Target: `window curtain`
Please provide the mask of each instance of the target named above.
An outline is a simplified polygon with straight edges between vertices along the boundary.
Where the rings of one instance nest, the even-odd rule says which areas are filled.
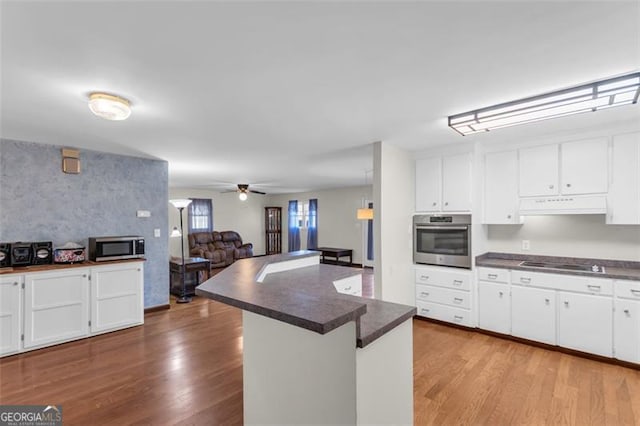
[[[367,222],[368,231],[367,234],[367,260],[372,261],[373,261],[374,255],[374,248],[373,244],[374,240],[373,235],[373,220],[369,219]],[[373,203],[369,203],[367,207],[373,209]]]
[[[288,251],[291,252],[295,251],[300,250],[300,233],[298,225],[298,200],[290,200],[288,208]]]
[[[213,231],[212,208],[212,199],[191,199],[192,201],[188,208],[188,233],[199,232],[209,232]]]
[[[318,202],[317,199],[309,199],[308,221],[307,244],[307,249],[312,250],[316,250],[318,245],[317,241],[317,237],[318,233],[317,228],[317,206]]]

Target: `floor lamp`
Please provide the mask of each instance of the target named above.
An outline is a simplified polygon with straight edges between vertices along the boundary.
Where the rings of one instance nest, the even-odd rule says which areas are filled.
[[[175,301],[178,303],[188,303],[192,301],[191,297],[186,296],[185,266],[184,245],[184,241],[183,234],[184,236],[183,221],[183,211],[192,201],[188,199],[175,199],[169,201],[174,207],[178,209],[180,217],[180,231],[174,227],[170,237],[181,237],[181,260],[182,258],[181,271],[182,289],[181,296]]]

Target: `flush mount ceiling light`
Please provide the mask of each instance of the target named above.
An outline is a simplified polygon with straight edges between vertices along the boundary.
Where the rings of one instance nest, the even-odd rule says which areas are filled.
[[[554,118],[625,105],[637,103],[640,92],[640,71],[626,75],[607,79],[545,94],[513,101],[454,115],[448,117],[448,125],[463,136],[481,132]]]
[[[94,92],[89,95],[89,109],[97,116],[109,120],[119,121],[127,119],[131,115],[130,103],[128,100],[114,95],[104,93]]]

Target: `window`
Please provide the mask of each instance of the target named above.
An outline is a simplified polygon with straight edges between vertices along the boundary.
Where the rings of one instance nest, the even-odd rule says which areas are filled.
[[[189,205],[188,216],[189,233],[198,232],[210,232],[213,230],[212,209],[212,203],[211,199],[192,199],[192,203]]]
[[[296,218],[297,227],[301,229],[308,228],[309,224],[309,203],[298,203],[297,210]]]

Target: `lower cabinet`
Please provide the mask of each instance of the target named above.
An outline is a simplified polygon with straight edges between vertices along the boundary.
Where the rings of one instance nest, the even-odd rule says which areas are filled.
[[[143,262],[137,261],[88,266],[77,266],[41,272],[29,272],[13,275],[0,275],[0,356],[26,351],[78,339],[143,323]]]
[[[512,301],[511,334],[515,336],[552,345],[556,345],[556,292],[552,290],[533,288],[513,285],[511,289]]]
[[[609,357],[613,357],[613,319],[612,315],[613,305],[612,298],[593,295],[558,292],[558,345],[568,348]]]
[[[21,318],[22,316],[21,303],[23,276],[2,276],[0,279],[0,356],[16,353],[20,350],[20,346],[22,330],[22,323]]]
[[[637,363],[640,363],[640,302],[630,300],[616,299],[614,303],[615,304],[614,319],[614,357],[621,360]]]
[[[122,265],[110,265],[91,269],[91,333],[100,333],[132,325],[143,323],[142,275],[142,264],[130,263]]]
[[[509,285],[482,281],[478,281],[478,322],[479,328],[505,334],[511,334],[511,301]]]
[[[66,270],[51,272],[26,274],[25,279],[24,308],[24,349],[33,348],[80,338],[89,335],[89,271],[85,268],[71,268]]]
[[[475,327],[474,307],[472,285],[472,272],[454,268],[431,266],[416,266],[414,270],[415,276],[415,282],[417,315],[435,319],[469,327]]]

